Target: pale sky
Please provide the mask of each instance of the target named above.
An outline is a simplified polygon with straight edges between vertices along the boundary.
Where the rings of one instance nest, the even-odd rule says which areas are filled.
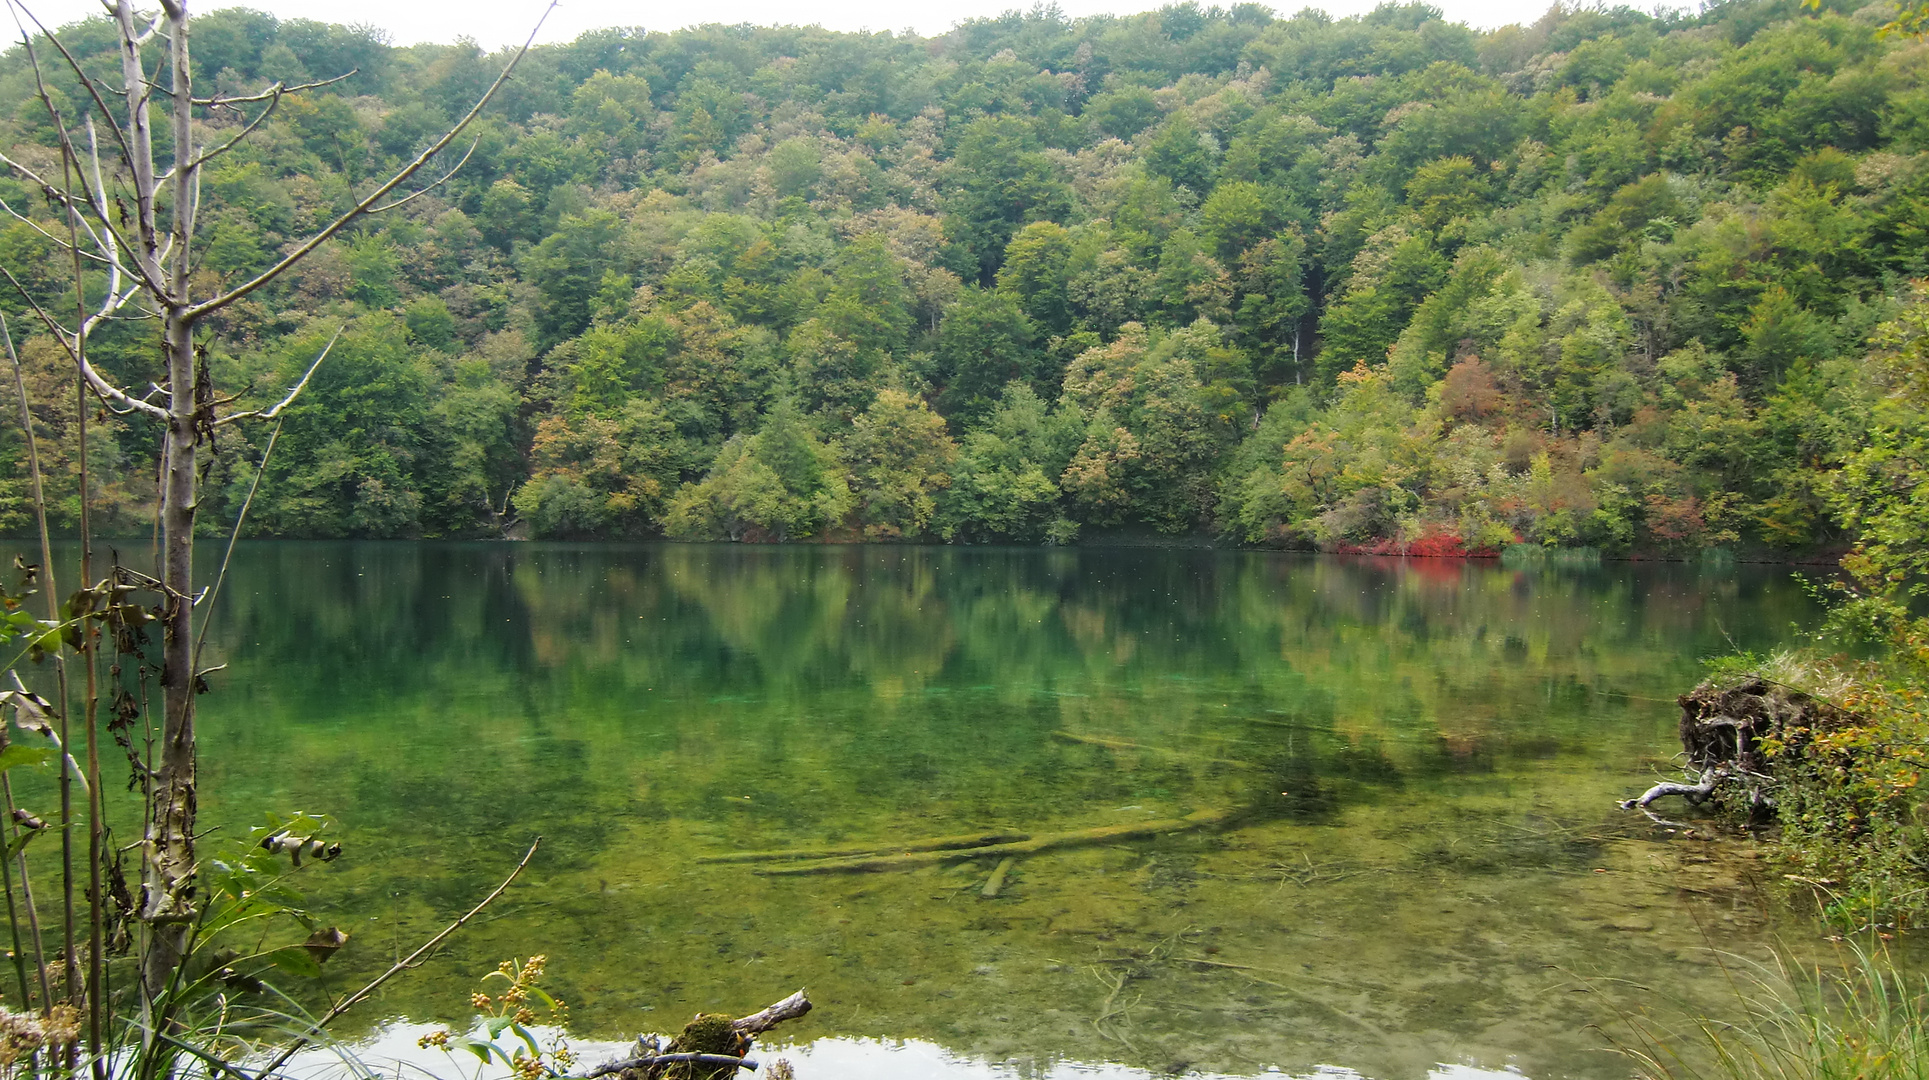
[[[803,4],[779,0],[708,0],[679,4],[639,4],[622,0],[563,0],[544,24],[539,42],[567,42],[588,29],[640,25],[652,30],[670,30],[701,23],[818,24],[834,30],[913,30],[926,35],[942,33],[963,19],[994,15],[1014,7],[1029,8],[1032,0],[924,0],[910,4],[888,0],[822,0]],[[464,34],[491,48],[524,40],[544,8],[540,0],[205,0],[196,6],[202,11],[231,6],[253,7],[286,18],[309,18],[346,24],[367,23],[389,30],[396,45],[426,41],[449,42]],[[1536,20],[1552,0],[1432,0],[1450,19],[1483,28]],[[49,25],[64,25],[100,10],[98,0],[25,0],[38,18]],[[1160,7],[1164,0],[1060,0],[1060,7],[1071,17],[1103,13],[1128,14]],[[1371,10],[1379,0],[1316,0],[1311,4],[1338,18]],[[1280,0],[1272,5],[1283,17],[1310,5],[1304,0]],[[150,0],[136,0],[139,8],[154,6]]]

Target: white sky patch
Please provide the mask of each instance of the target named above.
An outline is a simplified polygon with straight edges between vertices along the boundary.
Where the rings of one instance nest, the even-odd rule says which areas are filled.
[[[638,4],[624,0],[563,0],[544,22],[539,43],[568,42],[589,29],[641,25],[652,30],[672,30],[701,23],[816,24],[838,31],[909,29],[926,36],[942,33],[961,21],[1031,6],[1006,0],[929,0],[908,6],[892,0],[847,0],[810,4],[771,0],[711,0],[695,5]],[[451,41],[466,35],[490,49],[525,40],[544,8],[531,0],[419,0],[400,4],[387,0],[247,0],[201,5],[202,13],[226,6],[248,6],[288,19],[305,18],[347,24],[366,23],[388,31],[396,45]],[[1549,0],[1433,0],[1448,19],[1484,29],[1538,19],[1548,8]],[[63,25],[102,10],[97,0],[28,0],[32,12],[47,25]],[[1143,0],[1060,0],[1060,8],[1070,17],[1107,13],[1131,14],[1160,6]],[[1379,0],[1328,0],[1310,5],[1338,18],[1372,11]],[[1307,5],[1289,0],[1274,9],[1285,17]],[[138,7],[153,7],[151,2],[136,0]]]

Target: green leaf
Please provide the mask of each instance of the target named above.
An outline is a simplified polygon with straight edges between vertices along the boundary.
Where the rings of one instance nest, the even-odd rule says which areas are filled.
[[[321,972],[320,966],[306,950],[299,946],[290,946],[267,953],[267,958],[279,969],[293,974],[310,977],[320,976]]]
[[[534,1035],[529,1030],[519,1023],[512,1023],[510,1026],[513,1031],[529,1049],[532,1055],[540,1057],[541,1051]]]
[[[26,765],[36,766],[46,764],[57,759],[57,751],[51,747],[38,747],[13,744],[0,751],[0,773],[17,766]]]
[[[497,1055],[501,1052],[493,1044],[467,1037],[457,1037],[454,1041],[459,1046],[468,1050],[485,1063],[491,1061],[493,1056]]]
[[[492,1040],[496,1038],[514,1022],[510,1017],[497,1017],[489,1020],[487,1024],[487,1029],[489,1036]]]
[[[25,830],[18,837],[5,845],[4,858],[9,860],[15,857],[35,837],[39,835],[39,831],[31,830]]]

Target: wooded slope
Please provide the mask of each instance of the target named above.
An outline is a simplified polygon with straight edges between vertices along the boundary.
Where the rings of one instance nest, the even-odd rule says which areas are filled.
[[[1909,281],[1929,272],[1929,45],[1877,32],[1892,9],[1735,0],[1690,17],[1557,9],[1535,24],[1477,33],[1417,3],[1346,20],[1181,4],[1137,16],[1065,20],[1049,10],[968,23],[939,38],[756,27],[602,31],[531,53],[483,124],[474,154],[453,181],[339,241],[226,315],[207,352],[218,383],[275,395],[343,324],[349,328],[282,432],[250,521],[257,535],[638,537],[1066,542],[1114,526],[1211,533],[1250,543],[1449,552],[1532,542],[1665,551],[1735,543],[1801,547],[1838,542],[1838,466],[1880,431],[1922,423],[1890,398],[1874,353],[1907,341],[1925,317]],[[256,270],[462,113],[504,62],[469,45],[392,48],[375,32],[228,10],[201,18],[192,44],[203,89],[252,93],[269,80],[357,74],[282,105],[262,134],[210,167],[200,273],[227,280]],[[152,432],[111,424],[95,465],[109,526],[139,527],[152,492]],[[72,489],[70,374],[49,340],[23,350],[53,470]],[[59,164],[18,47],[0,63],[0,136],[24,157]],[[74,302],[60,258],[28,224],[0,224],[0,258],[50,305]],[[266,431],[224,436],[201,522],[222,529],[251,481]],[[159,371],[151,326],[133,321],[96,337],[96,360],[136,387]],[[24,525],[24,451],[16,425],[0,445],[10,526]],[[75,53],[112,68],[111,35],[93,22],[65,32]],[[7,178],[0,197],[23,214],[48,215],[36,193]],[[0,296],[17,336],[32,329],[19,298]]]

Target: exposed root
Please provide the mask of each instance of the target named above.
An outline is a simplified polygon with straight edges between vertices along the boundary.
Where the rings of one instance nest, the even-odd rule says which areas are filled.
[[[1686,759],[1687,782],[1661,781],[1638,797],[1617,803],[1622,810],[1639,810],[1659,824],[1680,828],[1690,827],[1657,816],[1649,807],[1659,799],[1680,796],[1692,807],[1713,803],[1760,821],[1773,815],[1775,779],[1764,743],[1770,739],[1797,753],[1815,728],[1830,726],[1841,719],[1840,711],[1831,704],[1779,682],[1753,677],[1728,685],[1705,682],[1677,700],[1682,710],[1679,733]]]

